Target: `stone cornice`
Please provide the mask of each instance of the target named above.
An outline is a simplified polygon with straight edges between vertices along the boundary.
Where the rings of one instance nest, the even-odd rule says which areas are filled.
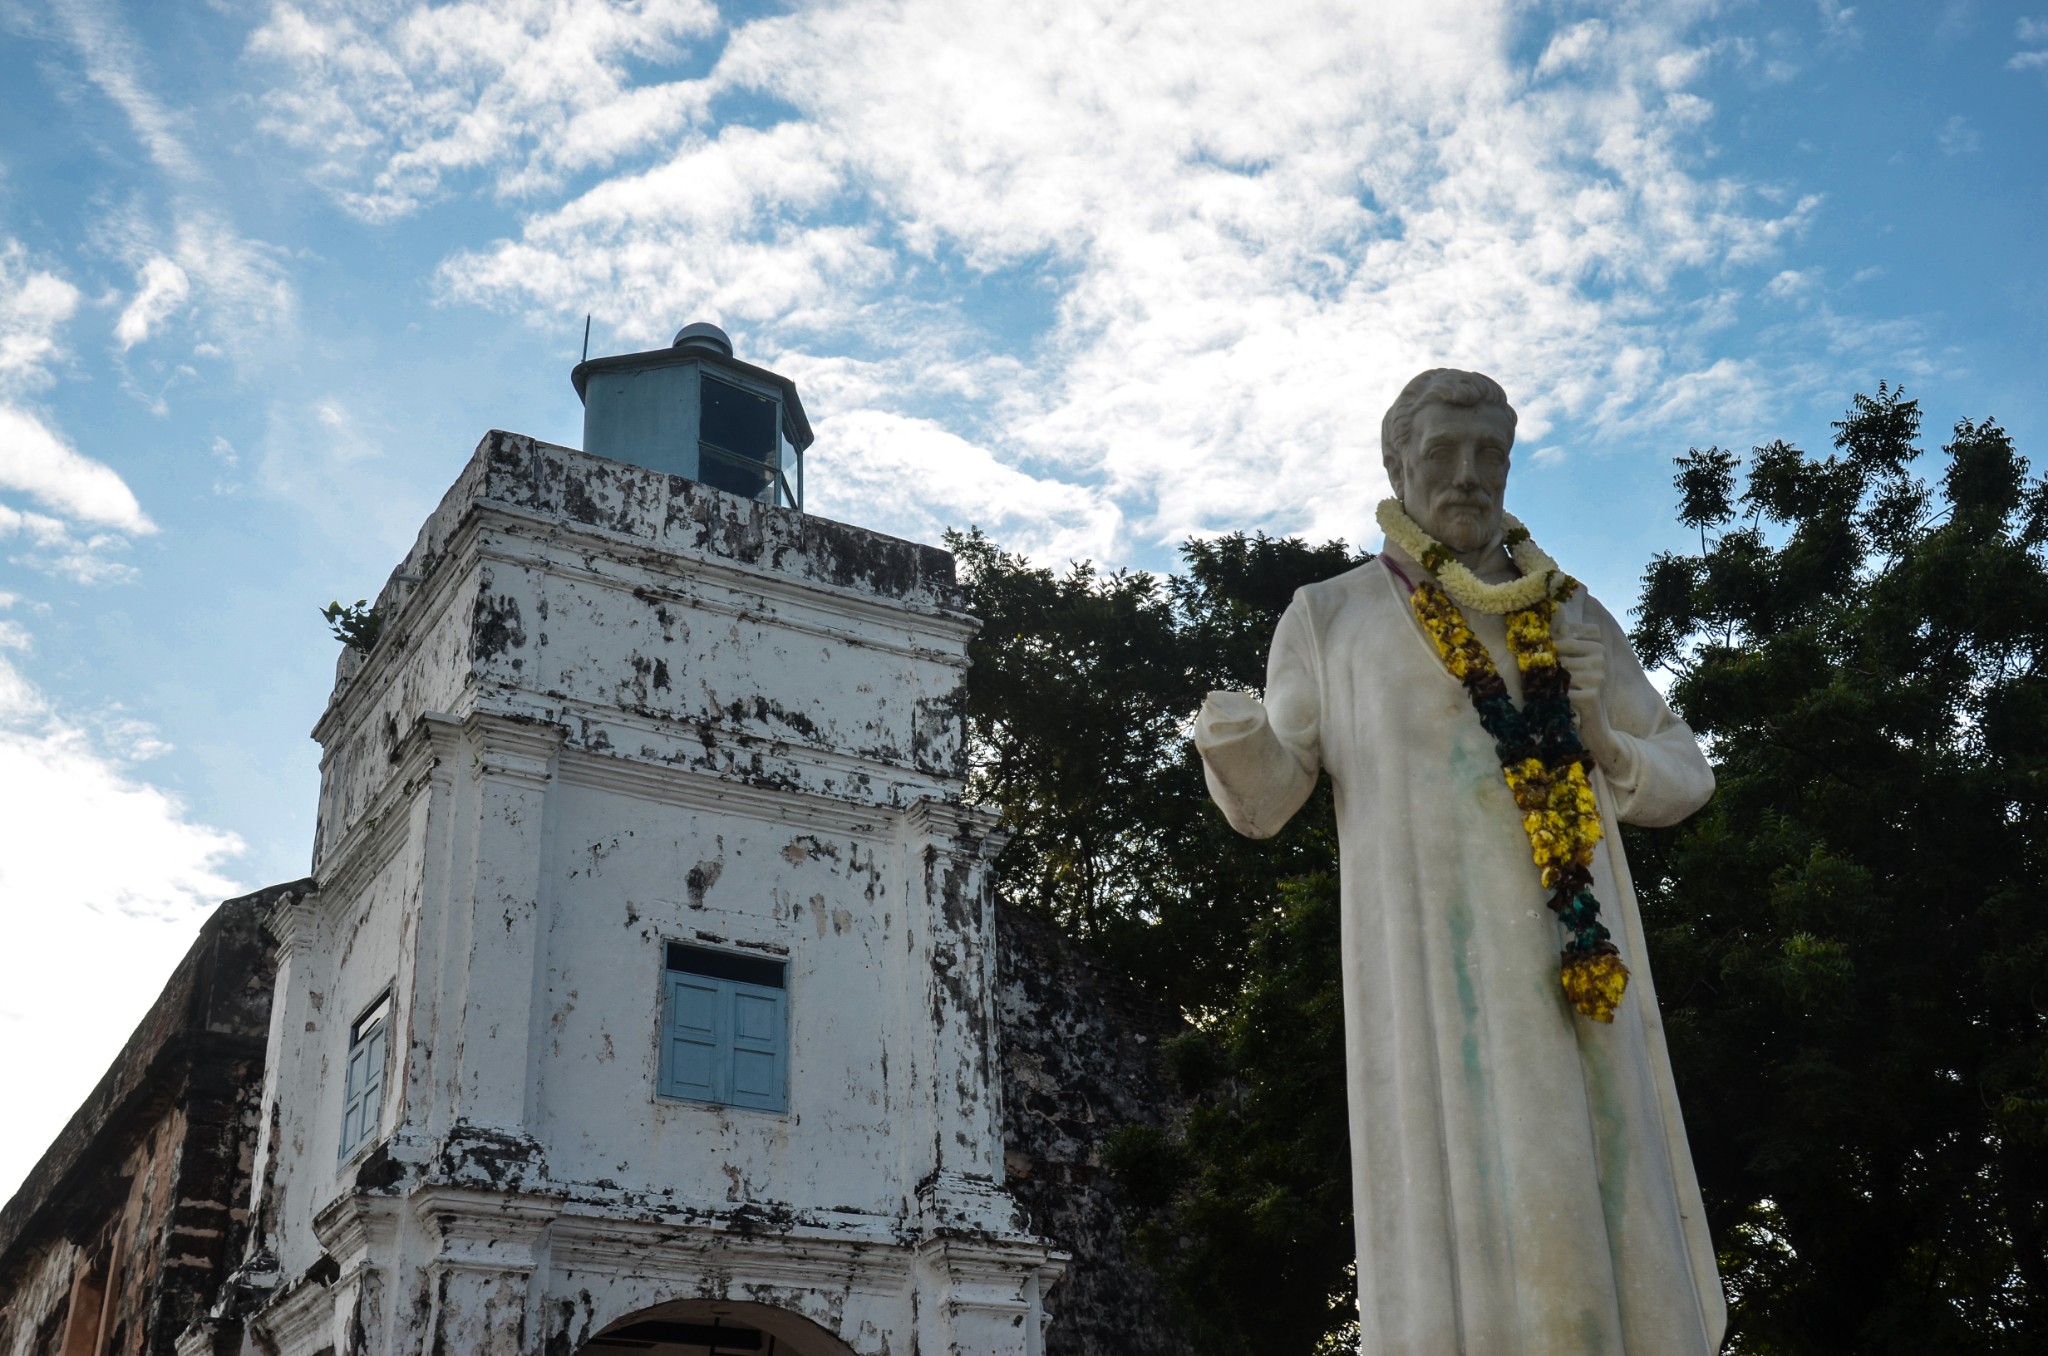
[[[413,1195],[409,1202],[413,1214],[427,1229],[436,1249],[429,1265],[437,1268],[492,1273],[533,1270],[539,1263],[539,1254],[545,1233],[562,1208],[558,1198],[517,1193],[493,1193],[460,1188],[428,1187]]]
[[[965,613],[929,610],[886,598],[708,557],[680,556],[637,540],[578,524],[564,523],[509,506],[480,500],[469,537],[479,559],[522,566],[542,564],[552,573],[677,602],[692,609],[739,617],[767,619],[793,630],[835,640],[853,639],[872,648],[964,668],[967,661],[957,650],[876,639],[865,632],[772,610],[773,603],[789,603],[813,613],[861,618],[880,626],[941,637],[963,644],[980,631],[980,621]],[[545,537],[528,537],[519,529],[538,526],[549,537],[559,534],[596,536],[610,548],[604,557],[651,576],[638,582],[593,568],[589,552],[565,551]],[[538,550],[521,551],[483,535],[492,527],[508,528],[510,537],[533,541]],[[722,586],[728,597],[675,586],[678,580]]]
[[[710,721],[664,719],[627,708],[523,693],[518,696],[535,704],[529,710],[507,697],[492,697],[479,705],[479,712],[553,724],[604,727],[615,746],[620,743],[613,732],[624,732],[642,749],[701,749],[706,732],[736,752],[762,755],[815,770],[841,785],[865,784],[881,789],[873,799],[817,793],[821,799],[843,800],[850,804],[887,805],[900,808],[918,798],[939,797],[958,789],[958,782],[907,763],[893,762],[786,737],[763,737]],[[736,783],[741,779],[697,767],[677,766],[661,754],[600,753],[571,742],[564,755],[582,753]]]
[[[479,776],[543,786],[553,778],[556,759],[568,732],[561,724],[542,720],[523,719],[480,708],[460,719],[434,712],[422,717],[423,723],[459,725],[461,735],[476,751],[475,773]]]
[[[345,831],[339,844],[322,854],[322,886],[331,897],[346,898],[402,846],[408,821],[407,806],[438,777],[449,778],[454,767],[468,764],[457,756],[466,741],[475,752],[473,770],[483,775],[543,786],[553,777],[555,756],[566,734],[562,727],[482,710],[461,718],[437,712],[424,712],[398,746],[396,766],[370,804]]]
[[[373,1249],[388,1256],[397,1234],[401,1216],[401,1204],[392,1198],[353,1191],[341,1196],[320,1212],[313,1221],[314,1232],[325,1250],[339,1262],[342,1278],[354,1278],[367,1263],[367,1256]]]
[[[265,917],[265,927],[277,945],[276,955],[279,968],[302,952],[317,951],[324,920],[319,888],[315,887],[280,899]]]
[[[330,1286],[308,1277],[302,1277],[250,1318],[250,1326],[271,1339],[273,1349],[310,1349],[333,1322],[334,1293]]]
[[[721,615],[759,620],[804,633],[964,670],[964,643],[980,630],[980,621],[967,613],[921,606],[710,555],[677,551],[619,532],[545,515],[526,507],[481,497],[472,500],[424,579],[388,585],[378,604],[390,607],[384,623],[386,638],[341,681],[311,735],[326,747],[337,730],[352,724],[398,678],[415,639],[430,633],[458,600],[463,560],[533,567]],[[778,601],[811,613],[862,618],[878,626],[930,635],[952,643],[927,646],[900,643],[818,619],[776,610]],[[601,547],[600,555],[645,575],[637,580],[603,572],[589,563],[599,557],[546,540],[552,537],[584,539]],[[722,587],[727,597],[676,586],[683,580]],[[394,588],[408,588],[408,595],[384,602]],[[515,538],[532,544],[522,551],[507,543]],[[750,595],[749,602],[736,601],[733,594]]]
[[[835,775],[841,784],[880,783],[886,799],[860,800],[783,784],[757,785],[742,778],[621,754],[600,753],[565,743],[566,731],[560,723],[480,709],[460,718],[443,713],[425,713],[399,746],[399,760],[382,790],[320,861],[322,892],[330,899],[346,898],[400,849],[409,820],[406,807],[438,777],[449,777],[465,760],[457,755],[465,739],[476,740],[481,773],[544,785],[552,778],[564,784],[611,791],[682,808],[742,814],[770,824],[796,823],[858,834],[878,834],[901,817],[914,834],[950,845],[971,842],[978,858],[991,859],[1006,839],[998,814],[948,800],[949,785],[937,779],[906,778],[902,767],[844,755],[811,757],[801,760]],[[677,725],[611,712],[615,719],[650,734],[675,739]]]
[[[654,762],[566,747],[560,756],[558,778],[563,784],[610,791],[680,808],[740,814],[771,824],[789,823],[861,835],[877,833],[901,814],[900,808],[884,803],[863,802],[787,787],[767,787],[695,769],[677,768]]]
[[[680,1293],[713,1271],[732,1277],[735,1286],[764,1283],[813,1288],[825,1277],[835,1277],[841,1287],[881,1294],[898,1293],[910,1275],[915,1259],[900,1237],[877,1230],[830,1231],[797,1225],[764,1230],[737,1217],[731,1222],[688,1222],[625,1220],[606,1214],[570,1210],[556,1219],[549,1236],[550,1265],[558,1270],[636,1278],[673,1285]]]
[[[985,807],[966,804],[958,800],[941,796],[927,796],[916,801],[905,810],[903,818],[906,831],[914,836],[968,850],[980,861],[993,861],[1011,836],[1002,826],[1001,813]]]

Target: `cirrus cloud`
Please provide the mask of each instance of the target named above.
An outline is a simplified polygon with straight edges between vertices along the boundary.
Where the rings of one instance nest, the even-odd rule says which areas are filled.
[[[56,514],[83,525],[139,535],[157,530],[123,479],[109,466],[79,453],[25,402],[28,394],[50,384],[49,364],[59,356],[57,334],[78,306],[78,289],[52,272],[32,266],[20,241],[0,240],[0,489],[22,492]],[[0,537],[27,530],[44,546],[78,545],[58,518],[24,513],[0,502]],[[95,547],[115,544],[111,538],[86,541],[84,552],[59,551],[67,573],[83,578],[94,575]]]

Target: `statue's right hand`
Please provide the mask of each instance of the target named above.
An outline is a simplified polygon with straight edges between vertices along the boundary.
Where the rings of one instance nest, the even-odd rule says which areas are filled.
[[[1195,733],[1198,742],[1222,740],[1245,733],[1261,724],[1265,714],[1259,700],[1248,693],[1237,691],[1210,691],[1196,723]]]

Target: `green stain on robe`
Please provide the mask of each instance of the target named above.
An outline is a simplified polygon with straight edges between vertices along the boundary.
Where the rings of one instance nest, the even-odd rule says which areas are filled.
[[[1447,909],[1446,924],[1451,942],[1456,994],[1462,1022],[1461,1055],[1467,1079],[1476,1095],[1481,1091],[1484,1076],[1480,1061],[1477,1026],[1479,1011],[1478,990],[1469,957],[1473,927],[1473,913],[1469,897],[1462,893]]]
[[[1459,1049],[1463,1079],[1481,1137],[1474,1167],[1483,1215],[1491,1223],[1496,1219],[1496,1193],[1501,1179],[1497,1158],[1499,1151],[1490,1103],[1491,1096],[1480,1038],[1480,994],[1471,952],[1474,923],[1472,901],[1462,889],[1447,909],[1445,922],[1450,941],[1455,993],[1461,1020]]]
[[[1631,1150],[1622,1083],[1614,1067],[1610,1040],[1614,1028],[1581,1022],[1578,1034],[1580,1055],[1595,1138],[1601,1200],[1611,1253],[1617,1253],[1627,1204],[1627,1184]],[[1617,1254],[1614,1259],[1618,1275],[1621,1260]]]

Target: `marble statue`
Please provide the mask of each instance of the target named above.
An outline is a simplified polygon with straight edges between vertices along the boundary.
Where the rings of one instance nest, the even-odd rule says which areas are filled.
[[[1383,455],[1395,496],[1380,507],[1388,544],[1368,565],[1299,590],[1274,633],[1263,701],[1245,693],[1211,692],[1194,727],[1211,794],[1238,832],[1274,835],[1329,772],[1340,829],[1343,970],[1362,1352],[1365,1356],[1710,1356],[1724,1336],[1725,1306],[1685,1136],[1618,824],[1672,825],[1706,803],[1714,778],[1692,735],[1649,682],[1614,616],[1559,569],[1503,507],[1516,415],[1498,384],[1478,374],[1437,368],[1410,381],[1383,420]]]

